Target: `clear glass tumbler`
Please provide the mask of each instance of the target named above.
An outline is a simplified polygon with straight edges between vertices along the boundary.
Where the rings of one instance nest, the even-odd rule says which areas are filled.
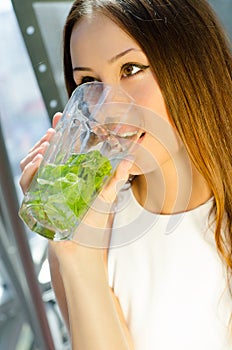
[[[102,83],[94,82],[81,85],[74,91],[64,110],[61,120],[57,124],[55,133],[45,154],[42,162],[24,198],[18,214],[31,230],[51,240],[58,240],[71,239],[74,231],[105,184],[111,177],[120,161],[126,157],[133,149],[142,133],[143,117],[141,110],[135,106],[132,99],[121,89],[106,85]]]

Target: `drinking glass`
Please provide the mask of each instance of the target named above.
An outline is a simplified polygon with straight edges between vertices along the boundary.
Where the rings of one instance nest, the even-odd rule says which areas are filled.
[[[121,160],[130,154],[141,135],[143,122],[142,110],[137,108],[132,99],[121,89],[98,82],[92,82],[80,86],[76,88],[66,106],[62,116],[55,129],[55,133],[41,163],[23,200],[19,212],[21,218],[31,230],[51,240],[58,240],[72,239],[73,234],[96,197],[113,174]]]

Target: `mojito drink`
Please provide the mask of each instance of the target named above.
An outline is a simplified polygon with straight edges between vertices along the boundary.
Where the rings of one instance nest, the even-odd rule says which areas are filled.
[[[38,171],[33,181],[33,185],[26,194],[19,212],[20,216],[30,229],[49,239],[55,239],[59,240],[71,238],[73,232],[87,211],[92,202],[102,188],[106,180],[112,173],[112,166],[108,158],[103,156],[99,150],[94,150],[87,153],[79,154],[72,154],[64,164],[47,164]]]

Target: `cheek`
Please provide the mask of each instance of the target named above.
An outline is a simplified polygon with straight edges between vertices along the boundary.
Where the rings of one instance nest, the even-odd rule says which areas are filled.
[[[182,147],[182,143],[179,138],[177,134],[168,121],[163,118],[152,113],[146,116],[148,117],[145,119],[144,130],[146,133],[146,135],[138,145],[134,153],[135,157],[135,161],[134,174],[145,173],[162,169],[163,165],[176,157]]]
[[[153,112],[159,116],[163,117],[164,119],[168,121],[169,119],[166,107],[164,101],[163,97],[159,88],[158,88],[154,90],[154,93],[152,93],[148,94],[147,101],[145,101],[145,103],[147,102],[147,108],[151,109]]]
[[[136,85],[136,90],[132,91],[131,95],[138,105],[142,106],[153,111],[156,114],[160,116],[168,121],[169,119],[167,111],[161,91],[156,81],[152,75],[150,75],[139,84]]]
[[[159,88],[155,86],[148,88],[148,86],[145,94],[144,92],[143,96],[140,96],[140,99],[139,104],[151,110],[156,114],[162,117],[167,120],[168,120],[168,117],[166,107],[164,103],[164,100]]]

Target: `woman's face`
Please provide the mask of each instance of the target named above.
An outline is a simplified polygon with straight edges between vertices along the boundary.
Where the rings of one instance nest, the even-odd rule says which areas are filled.
[[[170,124],[164,101],[162,94],[150,67],[148,59],[137,43],[132,38],[113,22],[103,15],[97,14],[90,18],[84,18],[74,26],[71,37],[70,46],[73,74],[74,79],[77,85],[93,81],[99,81],[109,85],[118,86],[131,96],[137,105],[142,106],[152,111],[162,119]],[[145,134],[140,141],[139,147],[136,152],[135,166],[131,170],[131,174],[136,174],[153,171],[158,164],[166,162],[170,156],[157,140],[158,136],[153,134],[150,130],[157,129],[152,127],[152,120],[148,120],[145,129]]]

